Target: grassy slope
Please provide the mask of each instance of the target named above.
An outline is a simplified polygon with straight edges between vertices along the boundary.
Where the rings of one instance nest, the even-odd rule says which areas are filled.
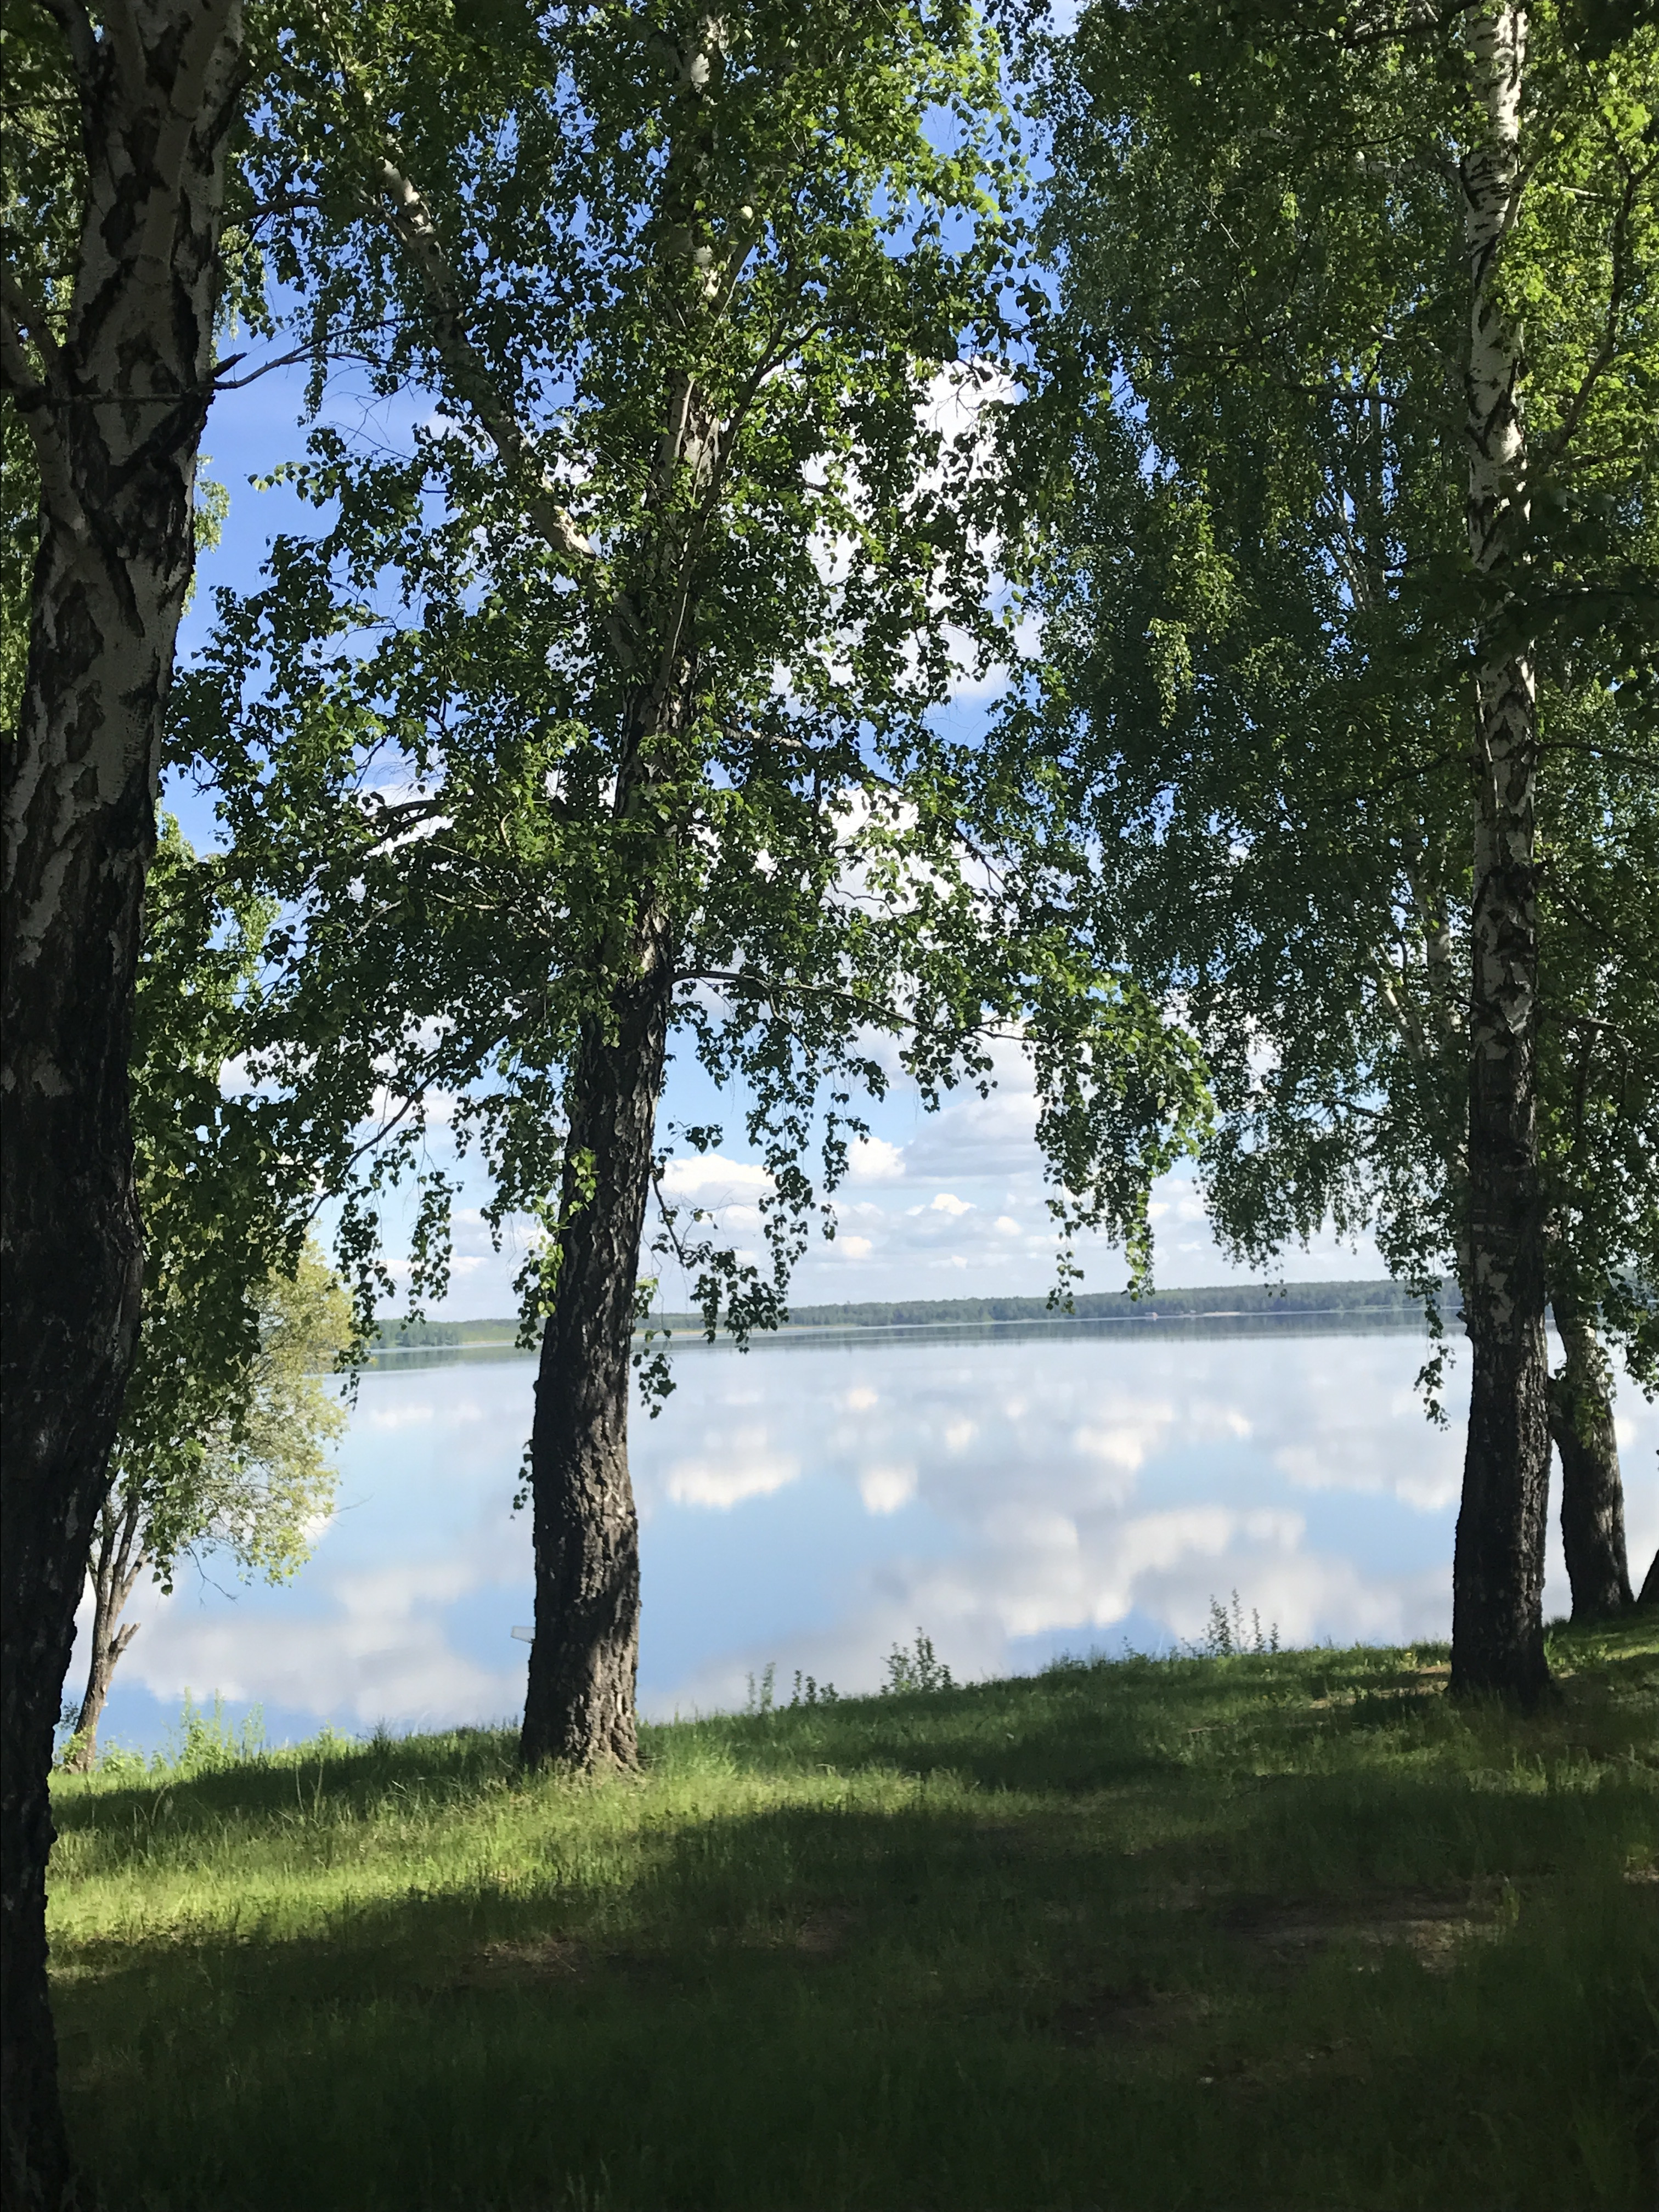
[[[913,2208],[1142,2206],[1566,2208],[1651,2204],[1659,2126],[1659,1620],[1611,1637],[1557,1638],[1561,1697],[1533,1721],[1450,1708],[1437,1653],[1329,1652],[1079,1667],[949,1692],[653,1729],[641,1779],[594,1785],[517,1778],[507,1737],[485,1731],[307,1750],[185,1778],[60,1784],[53,1950],[67,2092],[80,2150],[112,2206],[310,2208]]]

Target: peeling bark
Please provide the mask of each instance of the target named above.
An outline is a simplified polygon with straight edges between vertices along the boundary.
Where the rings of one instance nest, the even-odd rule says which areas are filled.
[[[1534,1699],[1548,1682],[1541,1607],[1549,1449],[1542,1209],[1536,1121],[1537,870],[1535,855],[1536,699],[1532,659],[1490,622],[1476,680],[1466,1315],[1472,1350],[1471,1403],[1455,1555],[1452,1676],[1454,1689]],[[1501,253],[1524,185],[1520,141],[1528,15],[1522,6],[1497,3],[1469,13],[1472,88],[1485,131],[1462,165],[1472,308],[1465,439],[1468,456],[1468,534],[1475,568],[1501,586],[1525,508],[1525,436],[1519,396],[1523,365],[1520,332],[1505,313],[1497,284]]]
[[[53,1832],[47,1796],[52,1733],[138,1322],[142,1244],[133,1188],[126,1073],[144,876],[151,850],[161,727],[179,616],[193,564],[192,496],[199,440],[211,389],[226,133],[236,100],[242,30],[240,0],[172,0],[114,10],[100,33],[70,0],[53,10],[66,33],[80,93],[88,177],[71,300],[62,331],[17,282],[5,284],[5,380],[39,454],[42,504],[17,741],[4,749],[1,1095],[9,1130],[3,1176],[3,1690],[0,1693],[0,1908],[3,1919],[3,2173],[9,2203],[57,2207],[70,2188],[46,1971],[45,1881]]]
[[[1549,1421],[1562,1469],[1561,1525],[1575,1624],[1605,1618],[1627,1609],[1633,1602],[1628,1573],[1622,1485],[1612,1397],[1613,1376],[1607,1354],[1593,1325],[1569,1301],[1557,1294],[1553,1311],[1566,1356],[1562,1368],[1549,1381]]]

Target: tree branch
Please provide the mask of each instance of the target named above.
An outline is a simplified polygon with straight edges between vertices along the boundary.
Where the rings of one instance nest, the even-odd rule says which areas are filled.
[[[315,358],[316,349],[308,346],[297,348],[267,361],[241,377],[229,378],[223,372],[246,359],[246,355],[234,356],[214,367],[210,380],[215,392],[246,388],[274,371]],[[349,361],[376,369],[383,365],[376,356],[354,350],[329,349],[325,356],[331,361]]]
[[[1399,993],[1389,971],[1388,964],[1381,957],[1373,956],[1373,976],[1380,997],[1391,1018],[1407,1055],[1416,1066],[1422,1066],[1428,1056],[1426,1044],[1416,1011]]]
[[[116,56],[118,64],[131,85],[142,86],[146,76],[145,57],[141,32],[131,0],[106,0],[103,9],[103,36]]]
[[[67,42],[78,84],[83,94],[90,89],[96,65],[98,39],[94,26],[80,0],[39,0],[42,9],[57,22]]]
[[[46,308],[7,268],[0,267],[0,356],[6,380],[19,404],[38,404],[42,398],[64,398],[65,383],[62,352],[52,331]],[[46,370],[44,378],[35,375],[24,352],[25,340],[36,346]]]
[[[1628,172],[1613,227],[1612,270],[1604,336],[1555,432],[1543,447],[1541,469],[1532,481],[1547,478],[1570,443],[1593,391],[1610,363],[1616,350],[1628,271],[1626,252],[1630,216],[1638,186],[1652,171],[1652,163],[1641,172]]]
[[[746,971],[684,970],[676,980],[684,983],[708,983],[767,1000],[775,1013],[780,1011],[779,1000],[793,996],[835,1000],[888,1028],[915,1030],[920,1027],[915,1018],[890,1004],[872,1000],[854,991],[832,985],[815,984],[798,979],[775,979]],[[1024,1042],[1024,1030],[995,1024],[966,1024],[955,1034],[1004,1042]]]
[[[550,549],[585,574],[597,567],[597,553],[583,537],[538,465],[524,428],[512,405],[502,396],[468,331],[460,298],[434,218],[417,189],[388,157],[380,162],[379,179],[383,197],[377,209],[407,252],[426,292],[432,315],[433,337],[446,368],[502,459],[520,481],[530,520]]]

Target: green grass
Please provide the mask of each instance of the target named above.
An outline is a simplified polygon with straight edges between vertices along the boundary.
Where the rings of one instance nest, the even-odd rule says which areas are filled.
[[[1659,1622],[1554,1641],[1561,1694],[1534,1719],[1449,1705],[1441,1651],[1330,1650],[1060,1667],[1036,1678],[647,1729],[642,1777],[593,1784],[517,1776],[508,1735],[490,1731],[307,1747],[180,1774],[61,1781],[52,1896],[54,1966],[66,2095],[79,2155],[107,2206],[296,2212],[665,2208],[1650,2208],[1659,2133]]]

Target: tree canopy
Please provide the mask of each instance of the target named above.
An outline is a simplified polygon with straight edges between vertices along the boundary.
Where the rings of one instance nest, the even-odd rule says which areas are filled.
[[[1213,1220],[1240,1256],[1261,1266],[1324,1224],[1373,1227],[1392,1267],[1435,1304],[1448,1269],[1468,1289],[1486,1277],[1472,1207],[1468,1074],[1482,745],[1469,702],[1481,659],[1523,637],[1538,720],[1537,1017],[1533,1104],[1550,1296],[1617,1333],[1639,1378],[1651,1380],[1656,1306],[1651,931],[1656,586],[1653,262],[1659,247],[1650,106],[1656,48],[1645,33],[1589,51],[1547,9],[1532,15],[1524,98],[1528,171],[1495,283],[1525,338],[1526,519],[1497,571],[1470,557],[1466,419],[1471,343],[1462,200],[1478,137],[1462,30],[1424,21],[1373,37],[1342,13],[1099,6],[1052,53],[1042,90],[1055,148],[1044,236],[1060,286],[1013,461],[1034,515],[1032,581],[1046,616],[1042,662],[1003,726],[1009,773],[1049,775],[1054,827],[1042,865],[1080,926],[1179,1006],[1202,1043],[1218,1108],[1201,1164]]]
[[[112,1458],[112,1485],[100,1512],[88,1575],[94,1607],[88,1636],[88,1677],[64,1759],[72,1767],[88,1768],[96,1758],[99,1723],[114,1669],[138,1628],[120,1618],[145,1567],[169,1593],[181,1560],[228,1557],[245,1577],[287,1582],[306,1561],[332,1509],[337,1473],[326,1450],[348,1425],[336,1370],[351,1338],[351,1306],[343,1287],[313,1244],[307,1243],[288,1271],[279,1266],[252,1289],[255,1344],[240,1364],[207,1382],[210,1360],[164,1401],[152,1389],[130,1399]],[[140,1364],[154,1365],[154,1346],[141,1339]]]
[[[364,360],[380,398],[422,403],[401,453],[319,426],[289,480],[332,518],[318,538],[277,544],[266,589],[222,609],[215,647],[189,684],[180,743],[213,767],[234,852],[294,915],[268,1070],[325,1059],[363,1110],[388,1091],[408,1120],[346,1216],[347,1243],[373,1287],[373,1185],[414,1158],[434,1091],[492,1171],[491,1219],[533,1212],[547,1232],[520,1285],[544,1341],[532,1470],[538,1502],[550,1490],[540,1453],[603,1430],[619,1561],[633,1559],[622,1442],[629,1331],[668,1040],[683,1032],[716,1083],[745,1087],[747,1133],[767,1164],[769,1268],[703,1235],[684,1246],[708,1325],[775,1321],[792,1266],[887,1074],[872,1037],[886,1031],[925,1094],[988,1074],[988,1031],[1035,1030],[1070,1186],[1144,1249],[1146,1191],[1202,1102],[1191,1053],[1119,970],[1081,966],[1060,931],[1016,927],[933,715],[963,673],[997,653],[978,401],[998,380],[1012,172],[993,43],[965,12],[821,8],[720,19],[600,9],[493,53],[469,106],[453,80],[436,103],[404,53],[342,80],[339,130],[317,152],[311,224],[291,233],[319,356]],[[443,1287],[448,1182],[433,1172],[416,1237],[416,1291]],[[631,1657],[616,1702],[617,1756],[631,1757]],[[572,1720],[566,1753],[590,1759],[589,1723]]]

